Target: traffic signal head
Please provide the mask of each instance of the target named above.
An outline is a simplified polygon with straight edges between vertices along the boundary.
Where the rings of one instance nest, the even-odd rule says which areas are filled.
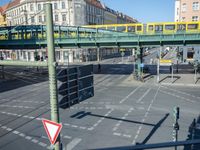
[[[179,107],[175,107],[174,110],[174,114],[175,120],[178,120],[179,118]]]

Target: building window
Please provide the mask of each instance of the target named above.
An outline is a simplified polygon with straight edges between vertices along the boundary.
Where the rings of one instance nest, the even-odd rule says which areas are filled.
[[[65,9],[66,8],[65,3],[66,2],[62,2],[62,9]]]
[[[199,10],[199,2],[193,2],[193,8],[194,12],[195,10]]]
[[[58,15],[55,15],[55,21],[58,21]]]
[[[33,15],[31,18],[31,23],[35,23],[35,19]]]
[[[58,9],[57,3],[54,3],[54,9]]]
[[[41,8],[41,4],[38,4],[38,9],[40,12]]]
[[[42,16],[39,16],[39,23],[42,23]]]
[[[62,21],[66,21],[66,14],[63,14],[62,17]]]
[[[183,3],[182,8],[182,12],[186,12],[186,7],[187,7],[186,3]]]
[[[192,16],[192,21],[198,21],[199,20],[198,16]]]
[[[181,21],[185,21],[185,17],[183,17],[182,16]]]
[[[30,4],[30,11],[34,11],[34,9],[33,4]]]

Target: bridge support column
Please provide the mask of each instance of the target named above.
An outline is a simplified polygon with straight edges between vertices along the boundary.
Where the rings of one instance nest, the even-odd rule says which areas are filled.
[[[137,47],[136,53],[135,57],[136,55],[135,59],[136,57],[136,61],[135,74],[136,80],[142,80],[142,79],[141,64],[143,59],[142,52],[143,54],[143,49],[141,47]]]
[[[100,62],[100,47],[98,47],[97,50],[97,61]]]
[[[69,50],[69,52],[68,56],[69,54],[68,58],[70,63],[73,63],[74,61],[74,54],[73,50]]]
[[[161,82],[160,81],[160,65],[161,53],[162,49],[163,51],[163,46],[160,46],[160,50],[158,51],[157,62],[157,83]]]
[[[183,62],[185,63],[187,60],[187,54],[188,48],[189,47],[185,46],[183,48]]]

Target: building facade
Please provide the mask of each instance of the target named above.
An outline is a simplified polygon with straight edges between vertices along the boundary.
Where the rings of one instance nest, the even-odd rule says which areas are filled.
[[[5,5],[1,7],[0,8],[0,26],[6,26],[7,25],[6,18],[6,13],[5,12],[8,6],[8,4]]]
[[[200,0],[175,0],[175,16],[174,20],[177,22],[182,22],[199,21],[200,19]]]
[[[15,0],[8,4],[8,7],[6,11],[7,19],[7,23],[9,26],[16,25],[33,25],[37,24],[38,25],[45,24],[46,19],[44,10],[45,8],[45,4],[49,1],[47,0]],[[85,6],[85,3],[81,0],[67,0],[69,1],[63,0],[52,0],[51,2],[53,7],[53,11],[54,17],[53,15],[54,24],[57,25],[81,25],[85,24],[85,16],[80,17],[78,14],[85,14],[84,10]]]

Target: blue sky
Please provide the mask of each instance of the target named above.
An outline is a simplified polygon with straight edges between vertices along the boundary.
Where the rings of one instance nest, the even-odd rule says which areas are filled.
[[[103,2],[108,6],[111,8],[127,14],[128,15],[137,19],[139,19],[137,20],[144,23],[151,22],[167,22],[174,21],[174,1],[176,0],[100,0]],[[0,6],[10,1],[11,0],[0,0]]]
[[[135,18],[139,20],[138,21],[145,23],[150,22],[167,22],[174,21],[174,10],[175,0],[103,0],[101,1],[108,5],[107,6],[114,9],[125,13],[130,16]]]

